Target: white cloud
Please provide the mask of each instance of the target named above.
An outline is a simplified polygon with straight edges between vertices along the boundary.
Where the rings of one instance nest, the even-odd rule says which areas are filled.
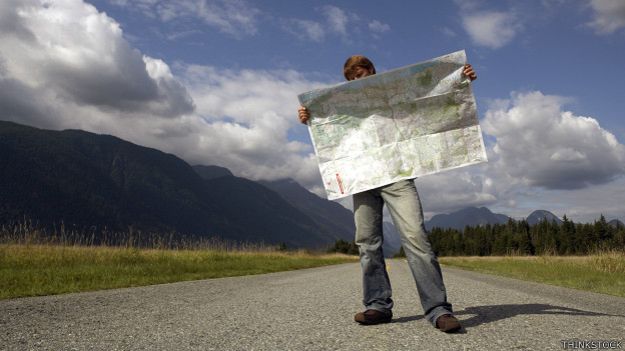
[[[424,209],[427,218],[436,213],[447,212],[452,212],[470,206],[483,206],[493,204],[498,201],[496,189],[494,188],[492,180],[485,175],[489,165],[481,165],[452,170],[426,176],[416,179],[417,188],[422,199]]]
[[[281,19],[283,29],[288,32],[304,40],[311,40],[317,42],[322,42],[327,38],[333,36],[338,36],[344,41],[348,42],[355,36],[363,35],[362,33],[369,33],[375,38],[379,38],[379,34],[389,31],[392,28],[388,24],[375,20],[367,21],[362,19],[356,14],[352,12],[348,13],[337,6],[327,5],[315,10],[321,13],[323,19],[315,20],[297,18]],[[366,24],[366,28],[362,26]]]
[[[326,33],[324,26],[320,23],[315,21],[298,19],[291,19],[286,22],[284,28],[291,33],[303,39],[310,40],[317,42],[320,42],[324,40]]]
[[[502,213],[515,218],[524,218],[533,211],[539,209],[549,210],[560,217],[565,214],[575,221],[585,222],[595,220],[602,213],[608,218],[618,218],[625,219],[625,204],[622,200],[625,195],[625,176],[619,176],[613,181],[584,188],[568,189],[552,189],[530,186],[521,179],[512,176],[506,172],[505,165],[489,152],[489,163],[447,171],[418,178],[416,184],[421,197],[425,217],[430,218],[437,213],[448,213],[471,206],[486,206],[496,213]]]
[[[19,1],[0,1],[0,107],[3,119],[51,129],[77,128],[99,133],[112,134],[130,141],[175,154],[191,163],[215,164],[231,168],[236,174],[254,179],[292,177],[310,189],[320,190],[318,169],[309,144],[290,140],[288,134],[292,128],[306,128],[295,119],[297,104],[296,94],[320,86],[294,71],[222,70],[216,67],[179,64],[173,72],[165,61],[142,54],[125,40],[119,24],[90,5],[78,0],[61,2]],[[515,95],[511,100],[499,102],[488,110],[483,129],[497,139],[493,149],[489,151],[489,164],[424,177],[417,181],[427,211],[444,212],[472,205],[529,206],[526,199],[552,196],[566,198],[568,202],[553,207],[564,209],[569,205],[580,216],[591,216],[589,207],[601,208],[601,197],[622,194],[614,187],[622,186],[625,160],[623,146],[593,118],[577,116],[562,109],[563,99],[535,92]],[[605,205],[612,214],[624,209],[615,198]],[[544,191],[537,195],[536,187],[557,189]],[[601,189],[597,196],[589,189]],[[588,189],[588,184],[600,184]]]
[[[620,177],[612,182],[582,189],[578,189],[574,191],[566,190],[555,190],[533,194],[530,204],[534,205],[526,208],[525,216],[532,210],[536,209],[536,204],[541,204],[556,214],[561,217],[565,214],[574,221],[585,222],[591,222],[599,218],[602,213],[608,220],[618,218],[625,221],[625,203],[622,202],[625,197],[625,177]]]
[[[594,29],[597,34],[608,34],[613,33],[621,28],[625,27],[625,1],[621,0],[591,0],[590,5],[594,12],[593,17],[594,17],[592,22],[587,24]]]
[[[377,20],[372,20],[374,21],[369,22],[368,26],[370,31],[374,33],[383,33],[388,31],[391,29],[390,25],[381,22]]]
[[[309,82],[300,74],[294,71],[278,71],[244,70],[240,71],[222,70],[207,66],[191,65],[184,67],[183,79],[190,91],[197,106],[197,114],[203,118],[208,125],[201,133],[201,144],[193,150],[198,154],[193,154],[180,150],[186,158],[195,162],[209,160],[232,169],[236,173],[253,179],[266,178],[273,179],[283,177],[292,177],[310,187],[318,183],[319,179],[318,169],[309,144],[287,140],[287,133],[290,128],[305,128],[296,120],[297,94],[320,86],[320,83]]]
[[[238,37],[245,35],[252,35],[257,33],[258,27],[257,18],[262,12],[244,0],[135,0],[131,1],[121,0],[116,0],[112,3],[121,6],[129,7],[138,11],[149,17],[153,17],[156,13],[159,19],[163,21],[168,22],[178,18],[195,18],[199,19],[209,26],[216,28],[220,31]]]
[[[50,3],[32,0],[28,1],[5,1],[1,9],[2,17],[13,18],[10,25],[0,27],[3,38],[0,42],[0,60],[4,65],[3,85],[10,84],[23,91],[24,96],[32,96],[34,102],[47,98],[51,106],[60,105],[87,105],[122,115],[130,115],[141,112],[169,118],[192,112],[194,107],[186,89],[175,80],[163,62],[143,55],[124,40],[118,23],[98,11],[92,6],[79,1],[70,1]],[[3,89],[0,94],[12,94],[10,90]],[[11,111],[11,102],[7,101],[7,108]],[[34,120],[38,116],[28,116]]]
[[[297,18],[293,18],[283,21],[287,24],[284,27],[287,31],[303,39],[319,42],[323,41],[327,35],[334,34],[347,39],[348,29],[347,25],[351,20],[343,10],[334,6],[328,5],[319,9],[326,21],[322,22]]]
[[[560,216],[564,214],[577,221],[592,221],[602,213],[611,218],[623,218],[625,207],[622,196],[625,179],[625,147],[608,131],[602,128],[595,118],[579,116],[563,108],[569,99],[535,92],[515,93],[510,100],[497,100],[489,107],[481,124],[485,133],[495,138],[487,149],[489,163],[442,172],[418,178],[416,184],[421,196],[426,217],[442,212],[447,213],[470,206],[487,206],[497,212],[520,218],[537,209],[548,209]]]
[[[330,29],[330,30],[343,36],[347,36],[347,26],[349,21],[348,17],[343,10],[335,6],[327,5],[322,8],[322,11],[325,16]]]
[[[463,15],[463,25],[473,42],[478,45],[488,47],[495,49],[502,47],[511,41],[517,34],[522,27],[520,23],[511,12],[484,11]]]
[[[49,129],[77,128],[93,132],[111,134],[133,142],[175,154],[191,163],[214,164],[229,167],[236,174],[254,179],[291,177],[311,188],[320,184],[320,178],[310,144],[289,140],[289,128],[305,128],[296,120],[297,94],[319,86],[293,71],[220,70],[214,67],[180,65],[181,75],[175,76],[166,62],[145,55],[128,44],[118,23],[80,0],[48,3],[33,0],[2,2],[0,17],[12,19],[0,25],[0,105],[3,119]]]
[[[510,107],[489,109],[483,122],[484,131],[497,138],[493,150],[500,165],[506,173],[528,185],[556,189],[575,189],[609,182],[625,173],[625,146],[619,143],[615,136],[601,127],[595,118],[578,116],[571,112],[562,110],[566,100],[560,97],[547,95],[535,91],[526,93],[513,94]]]

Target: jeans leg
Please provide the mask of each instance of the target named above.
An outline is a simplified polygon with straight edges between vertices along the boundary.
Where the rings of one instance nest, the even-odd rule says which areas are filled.
[[[432,249],[424,224],[423,214],[420,200],[413,180],[404,180],[381,188],[381,195],[385,202],[396,226],[402,237],[402,242],[408,263],[414,277],[426,319],[435,325],[436,319],[443,314],[452,313],[452,306],[448,301],[439,263],[435,254]]]
[[[383,201],[376,189],[375,189],[353,195],[354,211],[354,216],[356,228],[356,232],[355,241],[359,248],[360,260],[363,276],[363,303],[366,309],[373,309],[383,311],[390,311],[393,306],[393,302],[391,298],[392,292],[388,275],[386,269],[382,247],[383,242],[382,227],[382,215]]]

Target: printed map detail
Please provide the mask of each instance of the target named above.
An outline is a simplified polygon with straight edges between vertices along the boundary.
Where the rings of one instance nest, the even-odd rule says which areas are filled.
[[[431,60],[337,85],[329,88],[314,90],[298,96],[300,103],[310,111],[309,130],[318,160],[321,174],[328,198],[332,200],[392,183],[397,181],[487,161],[484,145],[476,111],[476,106],[469,79],[461,75],[466,59],[465,51],[457,51]]]

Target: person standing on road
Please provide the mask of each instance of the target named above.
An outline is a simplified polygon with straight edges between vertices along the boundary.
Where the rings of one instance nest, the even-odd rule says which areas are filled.
[[[386,205],[399,232],[408,263],[414,278],[426,319],[441,331],[449,333],[458,331],[462,328],[457,318],[453,315],[452,306],[448,301],[439,263],[429,241],[427,232],[425,228],[422,207],[413,179],[407,179],[353,195],[354,218],[356,228],[355,241],[359,249],[363,278],[363,303],[366,311],[357,313],[354,318],[356,322],[365,325],[371,325],[391,322],[393,302],[391,297],[392,292],[382,250],[383,238],[382,224],[384,203]],[[344,65],[344,76],[349,81],[366,77],[377,73],[373,64],[367,57],[356,55],[348,58]],[[304,106],[299,107],[298,116],[301,123],[306,124],[310,118],[310,113]],[[472,81],[478,77],[470,65],[465,64],[462,74]]]

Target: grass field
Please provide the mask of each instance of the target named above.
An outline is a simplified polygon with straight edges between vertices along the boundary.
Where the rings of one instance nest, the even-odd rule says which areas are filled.
[[[122,236],[116,242],[126,243],[126,246],[98,246],[83,242],[66,235],[49,237],[39,234],[26,226],[23,228],[10,228],[2,232],[0,244],[0,299],[55,294],[147,285],[180,281],[266,273],[306,268],[357,261],[358,257],[339,254],[324,254],[301,251],[279,251],[277,247],[271,247],[260,244],[237,244],[216,240],[182,242],[157,240],[148,248],[137,247],[131,236]],[[625,252],[611,251],[585,256],[510,256],[488,257],[439,257],[440,262],[445,265],[486,273],[625,297]]]
[[[338,254],[318,254],[301,251],[285,252],[270,250],[254,250],[244,251],[200,249],[189,250],[149,249],[97,246],[37,245],[11,244],[0,244],[0,299],[30,296],[46,295],[136,286],[191,280],[257,274],[314,267],[356,261],[357,257]]]
[[[482,257],[439,257],[440,264],[447,265],[469,270],[555,285],[601,293],[625,297],[625,252],[601,252],[586,256],[516,256]]]

